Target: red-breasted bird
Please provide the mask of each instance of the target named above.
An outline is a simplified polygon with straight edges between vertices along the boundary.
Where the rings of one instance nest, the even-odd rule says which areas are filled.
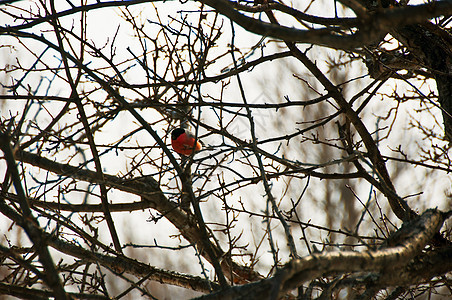
[[[193,152],[197,152],[201,150],[202,146],[201,142],[196,140],[195,136],[187,130],[183,128],[176,128],[171,133],[171,140],[172,148],[178,153],[187,156],[191,155]],[[196,145],[195,142],[196,141]]]

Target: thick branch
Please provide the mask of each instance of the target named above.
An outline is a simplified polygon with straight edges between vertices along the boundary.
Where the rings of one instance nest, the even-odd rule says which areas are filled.
[[[425,212],[420,216],[403,226],[397,233],[398,237],[403,236],[404,238],[398,245],[390,247],[383,247],[377,250],[371,250],[362,252],[348,251],[341,251],[322,253],[317,253],[298,259],[292,260],[283,268],[278,271],[274,277],[250,284],[231,288],[228,290],[201,297],[199,299],[236,299],[278,299],[288,292],[300,286],[305,282],[330,274],[339,274],[368,271],[378,273],[394,273],[393,277],[397,277],[409,262],[417,263],[413,258],[423,250],[426,245],[439,230],[444,222],[444,214],[434,209]],[[437,253],[439,258],[450,257],[450,247],[445,252]],[[384,283],[390,286],[398,285],[397,281],[388,280]],[[447,269],[437,269],[440,273],[434,275],[442,275]],[[418,282],[407,282],[407,284],[415,284]],[[431,272],[428,276],[434,276]]]
[[[404,225],[396,234],[406,237],[398,246],[384,248],[374,251],[357,252],[353,251],[344,251],[314,254],[304,258],[292,261],[275,276],[281,283],[281,289],[279,293],[283,293],[296,287],[307,280],[313,279],[327,273],[340,272],[380,271],[378,270],[392,269],[395,273],[397,268],[406,265],[413,257],[421,251],[432,237],[438,232],[444,221],[442,213],[436,210],[428,210],[415,220]]]
[[[327,29],[305,30],[268,23],[247,16],[234,9],[234,4],[226,0],[201,0],[201,2],[213,8],[221,14],[227,17],[245,29],[256,34],[267,36],[290,42],[301,43],[309,43],[339,49],[351,50],[359,48],[372,42],[396,26],[400,26],[403,24],[412,24],[421,22],[437,16],[452,14],[452,3],[448,1],[437,1],[426,4],[399,8],[395,8],[370,16],[365,20],[358,20],[358,22],[362,22],[357,33],[348,35],[338,35],[336,29]]]
[[[38,299],[47,300],[52,298],[52,293],[49,291],[24,287],[17,285],[1,283],[0,281],[0,295],[8,295],[16,297],[23,299],[31,299],[36,300]],[[112,298],[105,296],[97,294],[79,293],[68,293],[71,299],[98,300],[108,300]]]

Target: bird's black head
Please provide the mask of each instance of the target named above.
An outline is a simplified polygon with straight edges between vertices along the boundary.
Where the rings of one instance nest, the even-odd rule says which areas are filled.
[[[176,128],[178,129],[174,129],[171,133],[171,136],[172,140],[176,140],[181,134],[185,133],[185,130],[182,128]]]

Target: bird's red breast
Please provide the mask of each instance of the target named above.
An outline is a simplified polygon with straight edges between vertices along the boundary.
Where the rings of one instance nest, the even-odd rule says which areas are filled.
[[[178,153],[187,156],[191,155],[194,152],[199,152],[202,148],[202,144],[198,141],[196,139],[190,132],[185,129],[181,128],[176,128],[171,133],[171,140],[172,148]]]

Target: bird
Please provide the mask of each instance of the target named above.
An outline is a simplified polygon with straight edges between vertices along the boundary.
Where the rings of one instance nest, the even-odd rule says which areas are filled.
[[[202,144],[199,140],[197,141],[194,135],[186,129],[182,128],[175,128],[171,133],[171,144],[174,151],[182,155],[186,156],[190,156],[194,152],[199,152],[202,148]]]

